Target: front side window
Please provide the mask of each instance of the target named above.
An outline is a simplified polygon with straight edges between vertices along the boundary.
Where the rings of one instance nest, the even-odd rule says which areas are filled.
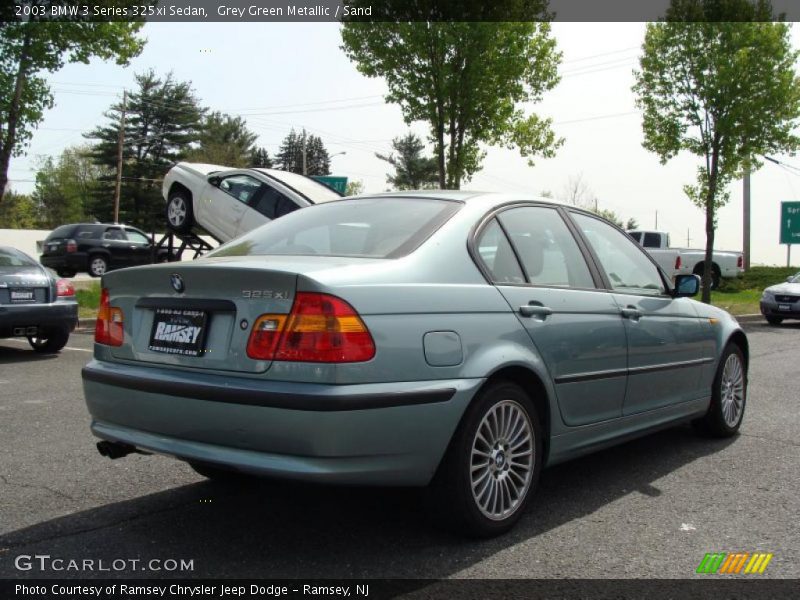
[[[261,186],[261,182],[254,178],[247,175],[233,175],[222,179],[219,186],[220,190],[244,203],[248,203],[255,195]]]
[[[143,234],[137,231],[128,229],[126,231],[127,239],[131,242],[138,244],[149,244],[150,240]]]
[[[578,245],[558,211],[554,208],[535,206],[508,209],[498,216],[518,254],[530,282],[535,285],[583,288],[595,288],[594,282],[585,260]]]
[[[617,291],[647,295],[663,295],[666,291],[660,273],[641,248],[618,230],[604,221],[579,213],[572,213],[573,218],[590,244],[607,275],[612,288]]]

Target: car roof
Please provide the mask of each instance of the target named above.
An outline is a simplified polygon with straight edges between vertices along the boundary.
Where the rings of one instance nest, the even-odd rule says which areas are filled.
[[[521,193],[520,194],[508,193],[464,190],[409,190],[403,191],[361,194],[357,198],[395,198],[399,197],[444,200],[463,202],[469,205],[479,205],[486,208],[493,206],[516,202],[535,202],[562,206],[570,204],[560,200]]]

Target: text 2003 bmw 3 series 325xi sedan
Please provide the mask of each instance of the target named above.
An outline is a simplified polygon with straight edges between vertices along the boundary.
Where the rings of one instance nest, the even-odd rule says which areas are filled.
[[[297,211],[240,237],[193,263],[134,268],[105,275],[93,359],[83,370],[85,396],[101,453],[117,458],[137,449],[176,456],[210,478],[236,472],[325,482],[428,486],[442,517],[469,534],[492,536],[514,525],[535,489],[541,468],[654,429],[693,419],[707,433],[725,436],[738,431],[746,403],[748,342],[739,325],[725,312],[684,297],[697,293],[697,276],[679,276],[674,288],[648,255],[621,230],[592,214],[550,201],[464,192],[407,192],[331,202]]]

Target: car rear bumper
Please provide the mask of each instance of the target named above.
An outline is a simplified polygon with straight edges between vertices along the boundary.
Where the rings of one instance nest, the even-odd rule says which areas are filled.
[[[800,319],[800,303],[797,302],[783,305],[789,307],[789,310],[785,310],[780,309],[781,303],[761,300],[760,303],[760,307],[761,313],[765,316],[770,316],[794,319]]]
[[[135,366],[94,360],[82,370],[86,402],[92,417],[92,433],[103,439],[186,460],[220,465],[249,473],[293,479],[352,484],[396,485],[425,485],[430,481],[467,405],[483,381],[479,379],[348,385],[304,384],[266,381],[257,378],[201,374],[178,370]]]
[[[43,255],[40,257],[40,261],[43,266],[56,270],[64,269],[74,271],[85,271],[87,268],[87,257],[85,253],[72,253],[60,255],[47,256]]]
[[[33,327],[42,328],[67,326],[71,331],[78,324],[78,302],[59,301],[49,304],[36,304],[4,305],[0,306],[0,337],[9,337],[21,334],[14,332],[19,329]]]

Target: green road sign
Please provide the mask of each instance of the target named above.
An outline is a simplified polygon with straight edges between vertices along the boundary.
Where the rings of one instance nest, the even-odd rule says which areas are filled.
[[[346,194],[348,179],[347,177],[333,176],[312,176],[312,178],[328,186],[343,195]],[[798,215],[798,223],[800,223],[800,215]]]
[[[792,201],[785,201],[781,203],[781,216],[780,239],[780,244],[800,244],[800,202]]]

